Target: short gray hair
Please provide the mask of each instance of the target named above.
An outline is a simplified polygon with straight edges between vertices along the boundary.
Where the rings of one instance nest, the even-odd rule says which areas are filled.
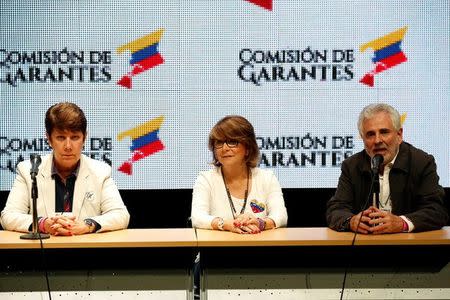
[[[397,131],[401,128],[401,121],[399,112],[396,109],[389,105],[384,103],[374,103],[376,104],[371,104],[363,108],[359,116],[358,122],[357,124],[359,132],[361,137],[363,137],[363,121],[371,118],[376,114],[382,112],[388,113],[390,115],[394,129]]]

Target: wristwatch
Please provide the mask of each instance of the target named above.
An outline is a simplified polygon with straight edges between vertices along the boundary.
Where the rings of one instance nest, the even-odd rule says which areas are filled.
[[[224,220],[221,218],[219,218],[219,220],[217,224],[217,228],[222,231],[224,230]]]
[[[96,226],[93,220],[91,219],[84,219],[84,223],[89,227],[89,233],[91,233],[95,231]]]
[[[261,218],[257,218],[258,223],[258,227],[260,231],[264,231],[266,226],[266,222],[265,220]]]
[[[350,231],[350,223],[352,216],[349,216],[351,217],[346,218],[342,224],[341,231]]]

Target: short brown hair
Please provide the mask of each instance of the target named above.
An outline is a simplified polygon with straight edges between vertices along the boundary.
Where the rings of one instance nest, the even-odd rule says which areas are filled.
[[[209,135],[208,146],[213,155],[213,163],[216,167],[221,165],[215,156],[214,147],[216,141],[220,141],[235,140],[244,145],[248,152],[246,156],[246,163],[248,167],[255,167],[259,164],[260,154],[253,126],[248,120],[241,116],[237,115],[228,115],[218,121],[212,129]]]
[[[56,129],[60,130],[81,131],[85,137],[86,136],[87,122],[84,112],[76,104],[68,102],[62,102],[53,105],[47,110],[45,118],[45,125],[47,134],[50,136],[53,130]]]

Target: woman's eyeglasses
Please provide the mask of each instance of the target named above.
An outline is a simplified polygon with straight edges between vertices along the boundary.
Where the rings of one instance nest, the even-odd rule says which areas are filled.
[[[221,149],[226,143],[229,148],[236,148],[238,146],[239,142],[240,141],[235,140],[221,141],[216,140],[214,143],[214,148],[217,149]]]

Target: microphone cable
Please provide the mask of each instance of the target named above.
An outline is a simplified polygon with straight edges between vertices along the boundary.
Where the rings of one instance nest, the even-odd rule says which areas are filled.
[[[37,227],[37,212],[36,214],[37,207],[36,203],[38,195],[37,185],[37,181],[36,177],[39,171],[39,166],[42,162],[40,154],[30,154],[30,159],[31,167],[30,174],[32,181],[32,186],[31,191],[33,202],[33,234],[37,234],[39,238],[40,243],[41,261],[42,268],[44,269],[45,274],[46,284],[48,295],[50,300],[52,299],[48,275],[47,265],[45,257],[45,253],[41,233]],[[48,236],[45,237],[48,238]]]
[[[47,265],[45,257],[45,253],[42,239],[41,234],[39,231],[38,234],[40,243],[41,255],[41,263],[44,270],[46,282],[46,284],[49,300],[52,300],[50,287],[48,275]]]
[[[372,178],[368,196],[365,203],[364,204],[360,209],[360,216],[358,219],[357,227],[358,229],[362,218],[362,212],[367,205],[369,204],[370,198],[371,198],[374,184],[374,177],[376,176],[372,176]],[[348,272],[348,268],[349,270],[351,266],[351,262],[349,259],[348,263],[345,268],[340,297],[340,300],[342,300],[344,295],[346,280]],[[357,232],[358,234],[357,229],[354,233],[350,247],[350,251],[354,251],[354,245],[356,240]]]

